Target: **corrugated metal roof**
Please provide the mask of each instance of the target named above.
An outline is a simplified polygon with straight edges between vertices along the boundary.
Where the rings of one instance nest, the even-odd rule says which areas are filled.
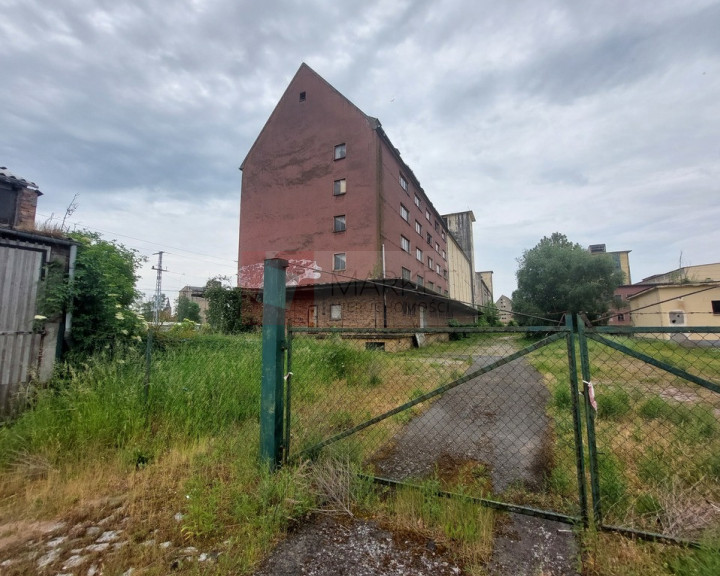
[[[11,172],[4,166],[0,166],[0,181],[4,181],[9,183],[14,184],[33,189],[39,193],[38,185],[33,182],[24,179],[15,175]]]

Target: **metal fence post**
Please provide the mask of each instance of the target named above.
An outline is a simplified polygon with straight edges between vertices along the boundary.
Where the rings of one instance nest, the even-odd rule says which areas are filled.
[[[591,490],[593,503],[593,516],[596,527],[602,525],[602,515],[598,461],[595,428],[595,409],[592,405],[591,400],[592,388],[589,356],[584,320],[579,314],[576,318],[580,348],[581,370],[583,382],[583,392],[587,431],[590,477]]]
[[[283,435],[283,388],[285,313],[286,288],[285,279],[288,261],[280,259],[267,259],[264,265],[262,350],[262,378],[260,432],[260,456],[262,461],[272,471],[280,464]]]
[[[588,527],[588,505],[586,483],[586,479],[582,432],[582,423],[578,390],[577,365],[575,343],[575,333],[572,315],[568,313],[565,316],[565,324],[568,331],[566,336],[567,346],[571,403],[573,414],[574,434],[577,480],[581,514],[584,526]]]

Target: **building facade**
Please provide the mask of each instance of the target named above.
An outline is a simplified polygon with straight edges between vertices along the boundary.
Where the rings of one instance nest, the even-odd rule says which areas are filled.
[[[639,327],[720,327],[720,263],[683,267],[666,273],[650,276],[632,287],[642,288],[627,297],[633,325]],[[701,339],[705,341],[718,340],[720,334],[698,334],[688,333],[689,339]]]
[[[500,320],[503,324],[507,324],[514,319],[512,308],[512,300],[505,295],[501,295],[495,304],[498,310]]]
[[[283,95],[242,163],[242,192],[241,196],[238,283],[243,288],[259,290],[263,284],[263,261],[268,258],[282,258],[288,261],[288,286],[300,288],[323,301],[312,303],[304,297],[307,322],[312,324],[314,307],[331,306],[326,300],[328,287],[375,280],[385,287],[390,280],[403,286],[405,297],[422,301],[430,297],[438,301],[452,300],[450,277],[455,272],[450,265],[450,231],[415,176],[390,141],[378,120],[365,114],[309,67],[302,64]],[[426,307],[417,307],[412,326],[428,323]],[[342,306],[353,304],[355,299],[346,295],[334,311],[343,316]],[[466,315],[473,315],[472,290],[468,296]],[[446,325],[449,316],[434,319],[430,325]],[[463,263],[471,272],[471,261],[465,256]]]

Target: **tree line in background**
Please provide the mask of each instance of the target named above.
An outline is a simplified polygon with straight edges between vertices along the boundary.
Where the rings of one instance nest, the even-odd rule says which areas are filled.
[[[44,279],[39,287],[38,316],[46,318],[58,318],[67,311],[71,311],[71,326],[70,337],[66,344],[66,358],[80,359],[101,351],[140,343],[154,320],[156,299],[143,300],[143,294],[136,289],[137,272],[146,259],[135,250],[130,249],[115,241],[103,240],[98,233],[86,231],[68,233],[69,238],[77,243],[74,278],[71,283],[59,264],[49,263]],[[240,288],[230,286],[227,278],[218,277],[208,281],[204,295],[209,304],[206,314],[206,330],[227,334],[240,332],[248,328],[242,320],[241,308],[242,294]],[[159,320],[195,323],[201,322],[201,310],[198,304],[182,296],[177,299],[174,316],[168,299],[164,294],[160,297]]]
[[[73,354],[85,356],[110,347],[140,342],[154,318],[155,299],[144,301],[136,288],[137,272],[146,258],[114,241],[103,240],[97,233],[83,231],[68,234],[78,245],[74,280],[71,284],[62,273],[50,267],[42,286],[39,313],[47,317],[56,316],[68,309],[72,310],[72,327],[69,347]],[[561,233],[542,238],[536,246],[524,252],[518,260],[517,289],[513,293],[513,310],[519,323],[529,325],[544,321],[559,321],[566,312],[584,312],[591,320],[601,318],[609,309],[615,288],[622,283],[622,276],[608,256],[593,255]],[[249,329],[242,316],[242,289],[230,285],[227,278],[217,277],[208,281],[203,294],[208,303],[205,318],[208,330],[226,334],[237,333]],[[161,320],[200,322],[200,305],[184,297],[178,298],[174,318],[168,297],[161,295],[159,315]],[[497,309],[492,304],[481,311],[480,324],[493,326],[499,324]]]

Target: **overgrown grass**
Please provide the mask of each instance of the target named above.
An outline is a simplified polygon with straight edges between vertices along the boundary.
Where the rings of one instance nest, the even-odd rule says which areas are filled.
[[[444,358],[440,361],[424,348],[422,354],[392,353],[363,349],[354,342],[335,337],[320,340],[309,337],[297,337],[293,339],[292,386],[291,454],[301,453],[321,441],[392,409],[462,375],[471,361],[466,358]],[[356,436],[355,447],[363,452],[364,457],[368,457],[414,416],[420,413],[430,403],[425,403],[371,427]]]
[[[720,395],[590,340],[589,351],[592,378],[598,409],[594,417],[598,451],[599,485],[604,522],[692,539],[706,538],[720,528],[720,433]],[[716,546],[709,546],[698,552],[631,541],[620,541],[602,534],[589,540],[603,543],[597,550],[590,545],[586,565],[589,574],[712,574],[720,556]],[[612,337],[628,347],[715,382],[720,381],[720,355],[717,349],[687,346],[661,339]],[[564,342],[557,342],[531,355],[528,359],[543,373],[552,393],[551,414],[559,437],[571,443],[572,427],[567,425],[571,412],[571,396],[567,378],[567,350]],[[552,490],[561,490],[564,483],[556,481],[574,475],[574,461],[561,458],[550,476]],[[617,564],[608,559],[614,555],[624,558]],[[580,410],[584,415],[584,398],[580,395]]]
[[[33,397],[33,407],[11,424],[0,428],[0,518],[49,519],[66,516],[73,523],[77,508],[120,495],[126,510],[132,543],[106,560],[107,573],[121,573],[131,564],[147,574],[165,574],[170,560],[162,550],[142,544],[151,538],[223,550],[211,572],[249,574],[288,528],[321,506],[375,518],[392,527],[418,532],[452,548],[469,571],[479,573],[491,550],[493,514],[468,501],[437,498],[436,488],[487,496],[487,471],[459,466],[451,479],[439,477],[416,489],[384,492],[354,476],[369,455],[425,407],[418,406],[326,449],[316,462],[287,467],[272,476],[258,465],[260,370],[260,340],[256,334],[233,337],[206,336],[168,344],[154,354],[147,403],[143,351],[128,350],[112,358],[98,357],[66,373]],[[599,407],[597,426],[602,499],[606,520],[642,528],[669,529],[704,537],[707,544],[699,551],[644,544],[604,534],[586,537],[587,574],[714,574],[718,563],[717,543],[706,524],[696,529],[688,522],[703,515],[720,501],[720,436],[716,397],[667,374],[591,343],[592,370]],[[503,334],[500,341],[484,334],[397,354],[363,350],[339,339],[295,338],[293,345],[293,450],[353,426],[464,374],[475,355],[498,356],[517,347],[518,336]],[[542,374],[551,393],[548,410],[552,423],[551,467],[546,478],[547,500],[558,509],[577,500],[572,414],[565,344],[561,340],[527,357]],[[695,371],[716,379],[717,350],[691,349],[695,363],[710,359]],[[653,343],[668,361],[681,354],[686,366],[691,363],[675,343]]]
[[[29,454],[42,457],[54,465],[60,461],[79,460],[107,452],[120,452],[131,458],[148,459],[175,443],[221,432],[230,426],[256,417],[259,410],[260,349],[258,338],[249,336],[229,337],[207,336],[176,345],[154,354],[146,403],[144,351],[129,349],[110,357],[99,355],[76,367],[65,367],[62,374],[47,388],[36,391],[31,410],[26,411],[10,426],[0,428],[0,468],[6,468],[20,455]]]

